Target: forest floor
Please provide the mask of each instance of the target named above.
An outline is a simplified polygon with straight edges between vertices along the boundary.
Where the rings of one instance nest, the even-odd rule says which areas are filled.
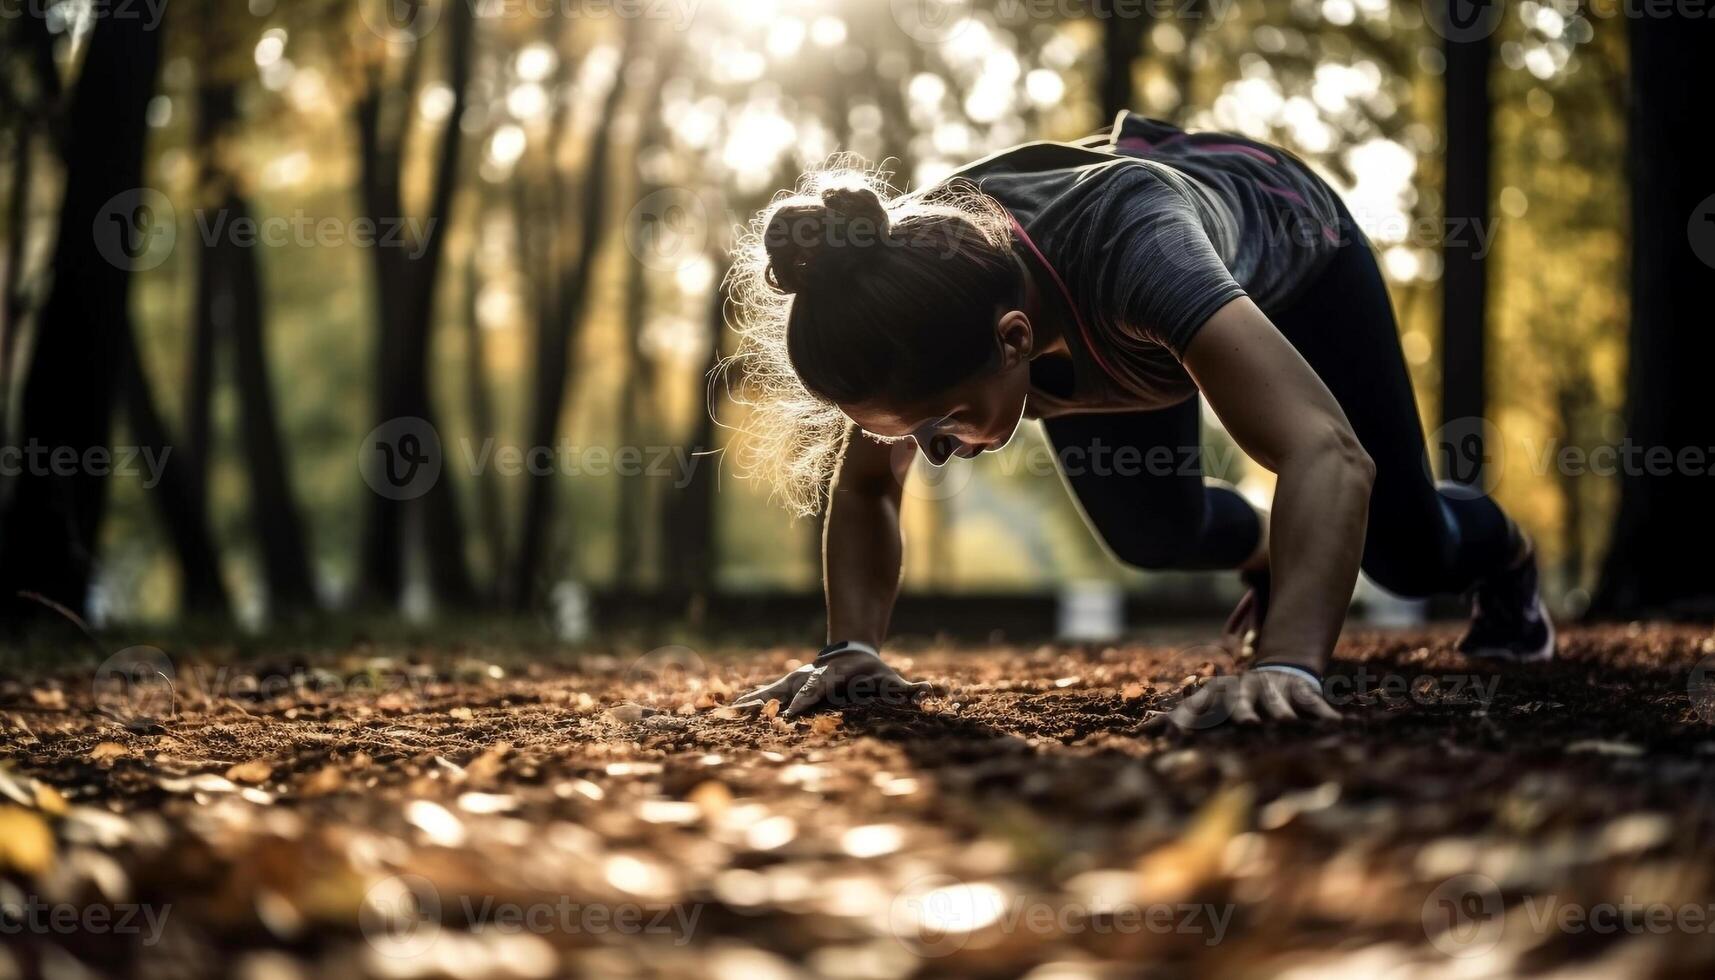
[[[941,686],[922,704],[852,707],[787,722],[727,708],[735,694],[790,667],[798,651],[617,651],[549,664],[512,662],[496,650],[412,651],[372,648],[237,664],[132,647],[98,669],[0,678],[0,975],[173,977],[651,976],[732,978],[972,976],[1091,977],[1710,977],[1715,964],[1715,635],[1686,626],[1569,629],[1556,663],[1500,670],[1458,658],[1449,632],[1349,635],[1330,680],[1345,721],[1327,728],[1220,728],[1191,735],[1145,733],[1146,719],[1179,699],[1190,681],[1233,666],[1216,648],[1156,646],[918,649],[889,654],[904,673]]]

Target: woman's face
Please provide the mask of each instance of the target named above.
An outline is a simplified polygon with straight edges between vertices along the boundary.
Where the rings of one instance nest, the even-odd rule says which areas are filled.
[[[1030,385],[1029,374],[1031,332],[1028,320],[1020,311],[1010,311],[1000,316],[997,328],[1001,359],[967,380],[914,404],[886,404],[878,401],[839,406],[862,429],[881,437],[913,437],[927,460],[938,467],[954,456],[967,457],[999,449],[1009,442],[1022,417]]]

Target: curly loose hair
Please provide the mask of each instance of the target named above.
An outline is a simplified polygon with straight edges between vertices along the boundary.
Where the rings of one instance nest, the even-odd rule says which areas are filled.
[[[740,346],[722,365],[740,378],[734,400],[750,408],[736,442],[738,472],[767,481],[779,501],[799,516],[820,512],[851,427],[839,404],[918,401],[967,380],[999,356],[993,322],[999,305],[1017,301],[1023,283],[1006,210],[967,181],[954,180],[908,195],[893,190],[886,174],[847,156],[804,174],[795,191],[781,193],[755,217],[739,241],[727,284]]]

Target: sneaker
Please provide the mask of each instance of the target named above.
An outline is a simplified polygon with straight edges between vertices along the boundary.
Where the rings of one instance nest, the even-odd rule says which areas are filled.
[[[1520,663],[1544,662],[1553,658],[1555,650],[1555,630],[1538,592],[1538,576],[1535,552],[1531,550],[1519,565],[1480,581],[1472,590],[1472,617],[1470,626],[1457,645],[1461,652],[1472,657]]]
[[[1266,570],[1241,572],[1240,578],[1249,588],[1229,617],[1223,631],[1223,638],[1234,656],[1242,659],[1254,657],[1260,640],[1260,632],[1268,610],[1270,594],[1270,573]]]

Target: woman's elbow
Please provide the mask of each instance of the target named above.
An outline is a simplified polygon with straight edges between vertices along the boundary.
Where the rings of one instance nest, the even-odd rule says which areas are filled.
[[[1361,444],[1349,425],[1341,425],[1341,432],[1334,450],[1342,466],[1356,486],[1361,489],[1362,493],[1367,497],[1374,484],[1376,477],[1376,465],[1373,459]]]
[[[1348,422],[1344,418],[1330,419],[1317,443],[1317,466],[1336,468],[1345,478],[1346,482],[1367,496],[1373,486],[1376,476],[1376,466],[1374,460],[1362,445]]]

